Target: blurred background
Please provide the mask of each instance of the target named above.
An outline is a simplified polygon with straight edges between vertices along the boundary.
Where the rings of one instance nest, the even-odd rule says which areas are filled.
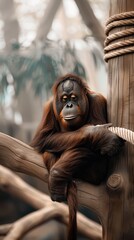
[[[10,135],[29,144],[36,128],[40,120],[43,106],[45,102],[51,95],[51,88],[54,82],[58,77],[71,72],[83,77],[88,82],[90,87],[94,90],[100,92],[106,97],[107,95],[107,68],[103,58],[103,45],[105,38],[104,32],[106,19],[108,18],[109,8],[109,0],[33,0],[0,0],[0,131]],[[33,210],[33,209],[14,197],[0,191],[0,224],[11,222]],[[53,227],[54,237],[49,233],[43,232],[45,228],[41,229],[43,233],[39,236],[39,231],[32,233],[25,239],[43,239],[64,240],[63,236],[59,237],[64,227],[59,227],[59,223],[53,222],[49,225]],[[40,190],[47,192],[47,186],[39,180],[20,174],[25,180]],[[93,217],[89,210],[82,209],[87,215]],[[81,237],[78,239],[86,239]],[[46,229],[49,229],[47,225]]]

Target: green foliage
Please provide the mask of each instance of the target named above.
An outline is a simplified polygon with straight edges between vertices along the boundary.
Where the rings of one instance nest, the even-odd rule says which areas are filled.
[[[58,42],[54,47],[52,42],[46,42],[43,48],[35,49],[34,47],[31,51],[27,51],[27,55],[22,54],[21,48],[15,49],[13,48],[12,54],[4,56],[0,56],[0,66],[1,64],[0,73],[0,82],[1,86],[0,91],[0,95],[5,94],[8,84],[10,84],[7,79],[9,74],[13,76],[13,83],[16,96],[22,88],[24,88],[27,83],[27,81],[32,80],[32,85],[36,95],[42,95],[43,89],[50,90],[55,80],[64,73],[70,72],[75,73],[82,77],[86,78],[86,76],[84,68],[75,55],[75,50],[70,48],[69,44],[61,45]]]

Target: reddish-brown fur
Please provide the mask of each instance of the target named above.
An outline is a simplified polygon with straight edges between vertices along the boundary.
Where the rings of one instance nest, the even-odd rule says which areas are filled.
[[[72,74],[69,74],[58,79],[55,83],[53,89],[53,97],[45,106],[41,123],[38,128],[32,143],[32,145],[38,152],[43,154],[44,160],[45,163],[49,172],[49,187],[52,200],[58,201],[62,201],[67,199],[69,207],[70,217],[68,235],[68,240],[76,240],[76,213],[77,207],[76,190],[76,186],[73,180],[75,177],[94,184],[99,184],[106,179],[108,172],[108,161],[109,157],[117,152],[122,144],[122,140],[108,130],[106,125],[101,125],[107,123],[107,118],[106,101],[103,96],[90,90],[84,80],[77,76]],[[74,119],[64,120],[63,113],[68,115],[64,117],[66,118],[74,113],[75,110],[79,116]],[[64,100],[62,97],[62,91],[65,92]],[[65,113],[71,110],[71,114]],[[64,103],[64,101],[68,101],[70,103]],[[66,100],[67,96],[69,100]],[[65,106],[66,110],[63,110]]]

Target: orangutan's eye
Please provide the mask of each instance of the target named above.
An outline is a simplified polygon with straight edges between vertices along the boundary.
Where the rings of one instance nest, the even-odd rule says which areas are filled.
[[[68,98],[65,94],[62,98],[62,102],[66,103],[68,99]]]
[[[77,99],[77,96],[73,94],[71,96],[71,100],[74,101],[78,100]]]

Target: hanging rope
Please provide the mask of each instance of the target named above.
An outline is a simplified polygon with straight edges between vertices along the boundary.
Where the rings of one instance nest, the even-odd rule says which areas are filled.
[[[133,39],[134,33],[134,11],[129,11],[131,12],[125,12],[111,16],[108,20],[106,24],[106,28],[105,32],[107,36],[107,37],[104,44],[105,45],[104,50],[105,55],[104,56],[105,61],[107,61],[111,58],[129,53],[130,53],[134,52],[134,37]],[[115,28],[117,28],[122,29],[114,33],[113,33]],[[117,42],[115,43],[114,41],[116,40]],[[128,27],[127,29],[125,28]],[[112,30],[112,34],[111,32]],[[129,36],[129,40],[128,38]]]
[[[134,144],[134,132],[130,130],[124,128],[116,127],[109,127],[108,129],[112,132],[116,134],[123,139],[131,143],[132,144]]]

